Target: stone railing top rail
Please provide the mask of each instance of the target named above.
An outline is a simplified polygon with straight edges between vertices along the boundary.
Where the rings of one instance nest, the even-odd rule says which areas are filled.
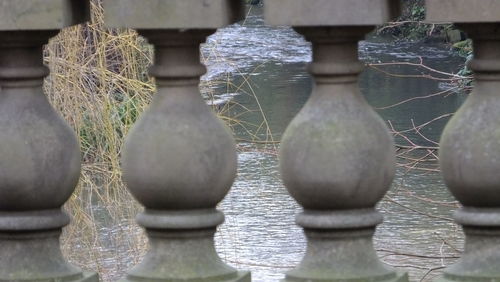
[[[427,16],[426,20],[432,22],[445,22],[468,23],[491,22],[500,22],[500,1],[496,0],[426,0]]]
[[[117,28],[124,27],[138,29],[212,29],[219,28],[237,21],[243,18],[243,2],[238,0],[132,0],[104,0],[105,22],[108,27]]]
[[[89,17],[89,1],[83,0],[0,0],[0,30],[54,30],[59,29],[86,21]]]
[[[400,12],[400,0],[334,0],[270,0],[265,2],[265,15],[267,23],[273,25],[308,26],[340,26],[353,25],[357,26],[366,25],[380,25],[398,16]]]

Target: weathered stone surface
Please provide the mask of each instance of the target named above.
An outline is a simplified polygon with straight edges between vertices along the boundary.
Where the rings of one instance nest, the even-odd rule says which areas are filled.
[[[396,17],[399,13],[399,0],[306,0],[269,0],[264,3],[265,7],[265,16],[267,24],[276,25],[305,26],[317,26],[368,25],[380,25]]]
[[[200,282],[198,281],[207,282],[251,282],[251,280],[250,273],[246,272],[239,272],[232,275],[225,277],[217,277],[205,279],[201,280],[197,279],[192,280],[194,282]],[[125,278],[118,281],[121,282],[141,282],[146,281],[142,278],[129,276]],[[179,281],[177,280],[168,280],[160,279],[157,281]],[[190,282],[191,280],[184,280],[182,281]],[[95,281],[90,281],[93,282]]]
[[[445,270],[443,275],[436,281],[443,282],[454,282],[500,281],[500,195],[500,114],[498,110],[500,103],[500,23],[463,23],[456,25],[465,31],[472,38],[474,45],[474,59],[470,61],[469,68],[475,72],[475,85],[473,91],[462,106],[448,123],[441,138],[439,156],[441,169],[446,185],[451,192],[464,207],[455,213],[455,221],[464,227],[465,238],[465,250],[460,260]],[[468,7],[474,11],[474,5],[481,5],[489,1],[478,1]]]
[[[104,0],[105,22],[108,27],[117,28],[124,27],[138,29],[194,29],[217,28],[230,24],[241,19],[243,15],[243,8],[242,1],[236,0]]]
[[[80,172],[80,155],[78,142],[72,130],[52,108],[43,92],[43,80],[50,70],[44,65],[42,47],[57,31],[29,30],[15,31],[0,31],[0,262],[0,281],[28,281],[32,282],[61,281],[77,281],[98,282],[97,274],[86,273],[68,263],[62,255],[59,244],[59,238],[62,228],[69,223],[69,217],[60,209],[74,191]]]
[[[57,30],[69,26],[80,23],[88,19],[89,13],[89,0],[0,0],[0,30]]]
[[[327,223],[319,224],[312,214],[309,218],[300,218],[303,214],[312,212],[307,210],[297,218],[298,224],[304,228],[307,239],[307,246],[306,253],[300,265],[287,273],[284,282],[301,281],[321,282],[325,281],[332,282],[343,282],[347,281],[366,282],[376,281],[385,282],[408,282],[408,277],[406,273],[398,272],[379,261],[372,242],[372,237],[375,230],[374,226],[380,222],[381,215],[373,209],[367,210],[329,211],[336,224]],[[362,218],[371,213],[374,220],[368,225],[359,222],[356,216]],[[345,220],[340,224],[336,219],[348,213],[355,223]]]
[[[465,250],[461,258],[454,264],[445,269],[444,274],[433,281],[437,282],[466,282],[489,281],[500,281],[500,252],[498,247],[500,244],[500,226],[494,226],[490,225],[489,227],[464,226],[463,229],[466,237],[465,246]],[[494,215],[499,218],[499,212]]]
[[[349,281],[364,282],[379,281],[383,282],[408,281],[406,273],[400,273],[380,262],[373,247],[372,238],[376,225],[382,221],[382,216],[373,208],[389,188],[395,173],[395,156],[393,140],[381,118],[371,109],[362,96],[357,83],[359,74],[363,71],[363,65],[358,59],[358,43],[374,26],[335,26],[331,27],[300,27],[295,29],[313,43],[313,61],[309,68],[316,84],[308,102],[290,124],[283,136],[280,152],[280,170],[286,187],[295,200],[304,207],[304,212],[297,217],[297,224],[304,228],[308,243],[306,253],[301,263],[293,270],[287,273],[284,281],[323,282],[340,282]]]
[[[500,1],[496,0],[426,0],[426,20],[429,22],[449,22],[464,23],[487,22],[500,22]]]
[[[359,74],[363,69],[363,65],[358,61],[357,43],[372,27],[332,27],[314,28],[310,27],[298,29],[313,45],[314,59],[309,68],[316,81],[316,86],[307,103],[289,125],[282,139],[280,165],[284,182],[291,195],[306,209],[315,210],[339,210],[373,208],[389,188],[395,172],[395,158],[392,138],[383,121],[368,105],[363,98],[356,83]]]
[[[146,229],[151,247],[142,262],[129,271],[122,281],[250,282],[250,272],[240,272],[224,263],[216,253],[213,238],[217,226],[223,222],[223,214],[216,210],[217,203],[221,201],[229,190],[236,175],[237,158],[235,144],[230,132],[205,103],[198,89],[199,78],[207,70],[200,62],[199,46],[215,29],[196,30],[158,29],[154,30],[140,30],[140,34],[146,37],[155,47],[155,62],[149,73],[156,78],[157,92],[149,109],[144,112],[127,137],[122,157],[125,181],[129,190],[139,202],[147,209],[137,217],[137,222]]]

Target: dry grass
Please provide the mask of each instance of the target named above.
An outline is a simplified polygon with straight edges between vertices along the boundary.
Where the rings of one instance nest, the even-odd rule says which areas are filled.
[[[69,259],[85,268],[99,271],[104,281],[117,280],[109,274],[122,271],[133,258],[139,258],[146,249],[144,237],[138,228],[133,228],[133,217],[140,208],[125,189],[121,179],[120,152],[124,138],[131,126],[150,101],[154,90],[153,82],[147,75],[147,67],[151,61],[152,50],[135,32],[128,30],[108,30],[103,27],[103,11],[97,0],[92,5],[92,21],[88,24],[65,29],[49,43],[46,49],[46,61],[51,69],[51,75],[46,82],[46,92],[52,104],[74,129],[80,140],[83,162],[80,184],[65,208],[73,215],[73,223],[66,228],[63,238],[63,250]],[[111,221],[117,228],[106,234],[100,234]],[[121,225],[126,230],[118,231]]]

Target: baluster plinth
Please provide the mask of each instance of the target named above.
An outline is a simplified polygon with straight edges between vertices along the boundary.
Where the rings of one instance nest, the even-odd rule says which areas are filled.
[[[138,224],[145,228],[150,244],[150,248],[143,260],[126,274],[122,281],[250,282],[250,273],[238,271],[224,263],[217,254],[214,244],[214,236],[217,226],[224,221],[224,214],[215,208],[228,192],[235,178],[237,161],[235,142],[230,132],[205,103],[198,88],[201,75],[207,70],[200,62],[200,44],[220,26],[231,23],[240,10],[235,1],[184,1],[158,1],[157,5],[150,5],[141,1],[121,1],[107,0],[105,4],[107,24],[114,27],[122,26],[134,28],[154,46],[154,63],[150,70],[150,75],[156,78],[157,91],[150,106],[133,127],[126,140],[123,152],[124,179],[130,192],[146,209],[136,217]],[[131,12],[135,15],[129,15],[127,22],[122,22],[124,14]],[[132,8],[140,3],[140,11]]]
[[[0,16],[0,264],[0,281],[75,281],[98,282],[97,274],[85,272],[67,262],[61,253],[59,238],[63,227],[70,222],[69,216],[60,209],[73,192],[78,181],[80,170],[80,154],[78,142],[72,130],[52,108],[43,92],[43,79],[49,74],[49,70],[43,63],[42,46],[63,27],[79,22],[88,11],[84,0],[76,4],[69,1],[45,1],[46,7],[40,8],[41,3],[14,1],[1,1]]]
[[[327,281],[331,282],[350,281],[366,282],[371,281],[408,281],[408,276],[385,265],[378,259],[372,240],[377,225],[382,222],[382,216],[374,208],[389,188],[395,173],[395,153],[393,140],[383,121],[368,105],[361,94],[358,85],[358,77],[365,66],[358,60],[358,42],[377,25],[388,19],[394,9],[390,1],[330,1],[314,0],[307,3],[300,1],[282,1],[281,8],[275,0],[267,2],[266,18],[269,23],[279,25],[290,24],[312,44],[313,60],[308,69],[315,81],[313,92],[303,108],[290,124],[283,136],[280,152],[280,168],[284,183],[291,195],[305,210],[297,216],[297,224],[303,228],[307,239],[306,253],[301,263],[294,269],[288,272],[284,281]],[[358,9],[362,3],[371,9]],[[329,17],[332,13],[340,17]]]
[[[448,123],[441,137],[439,154],[441,170],[447,187],[463,207],[454,213],[455,221],[462,226],[465,234],[465,245],[464,252],[458,262],[447,268],[437,281],[500,281],[500,193],[500,110],[500,20],[500,3],[496,1],[484,0],[473,3],[461,1],[440,0],[426,2],[428,10],[427,20],[435,22],[455,22],[458,28],[464,30],[473,41],[474,57],[469,63],[469,68],[474,71],[475,81],[473,90],[465,102]]]

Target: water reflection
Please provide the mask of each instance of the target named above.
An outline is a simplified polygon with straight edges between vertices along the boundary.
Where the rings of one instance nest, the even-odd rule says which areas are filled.
[[[218,53],[218,61],[214,65],[208,60],[209,72],[204,79],[212,80],[222,73],[222,69],[230,65],[232,85],[224,84],[215,85],[216,93],[239,92],[233,99],[234,107],[229,107],[227,114],[240,118],[251,124],[262,125],[264,120],[274,136],[273,140],[278,140],[286,127],[308,98],[312,83],[306,71],[306,64],[311,58],[310,45],[290,28],[275,28],[264,26],[258,8],[244,24],[237,24],[221,30],[210,39],[204,50],[208,59]],[[228,217],[217,236],[217,248],[226,260],[239,268],[252,270],[254,281],[274,281],[283,278],[286,270],[299,262],[304,252],[305,242],[301,229],[294,225],[294,217],[301,209],[288,195],[279,178],[275,147],[243,142],[239,160],[239,175],[230,193],[220,206]],[[462,234],[450,219],[452,210],[457,207],[437,173],[421,173],[399,169],[393,187],[379,207],[385,216],[385,222],[376,230],[375,243],[381,257],[389,264],[409,270],[413,280],[429,280],[436,275],[441,267],[454,261],[462,245]],[[360,47],[360,56],[366,63],[399,62],[423,63],[428,66],[446,72],[456,72],[464,61],[443,46],[380,41],[361,42]],[[361,77],[360,87],[368,102],[376,108],[383,108],[414,97],[423,96],[444,91],[451,86],[432,79],[395,77],[368,67]],[[390,120],[395,129],[403,130],[428,121],[432,118],[455,112],[467,95],[451,91],[445,94],[425,99],[418,99],[390,108],[377,110],[385,120]],[[444,118],[422,129],[421,134],[431,140],[437,140],[448,118]],[[383,68],[387,72],[408,75],[421,75],[424,70],[407,65],[396,65]],[[419,145],[430,145],[434,144],[415,132],[408,132],[407,136]],[[241,126],[235,126],[236,136],[242,139],[255,139]],[[258,137],[268,139],[269,130],[260,129]],[[241,111],[242,107],[256,111]]]

